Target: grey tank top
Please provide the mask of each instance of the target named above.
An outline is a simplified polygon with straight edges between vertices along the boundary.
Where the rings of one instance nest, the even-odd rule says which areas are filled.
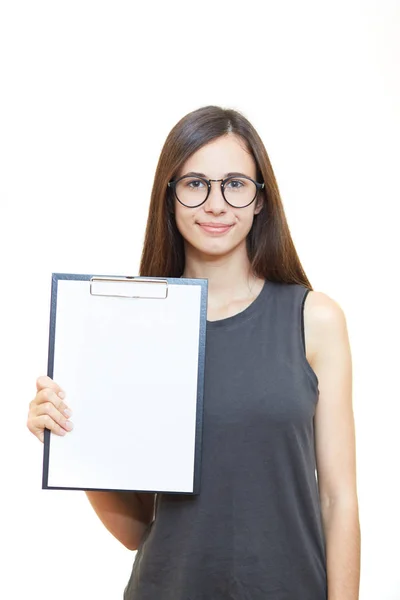
[[[304,302],[309,289],[301,285],[266,281],[259,295],[245,310],[231,317],[207,323],[205,368],[201,482],[200,495],[157,494],[154,520],[146,530],[136,554],[131,576],[124,593],[124,600],[327,600],[327,588],[325,544],[316,476],[314,441],[314,415],[319,393],[317,376],[306,359],[304,336]]]

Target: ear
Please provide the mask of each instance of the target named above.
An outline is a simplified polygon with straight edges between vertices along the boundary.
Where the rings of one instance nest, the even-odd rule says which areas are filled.
[[[258,198],[257,197],[257,202],[254,213],[255,216],[259,214],[261,211],[264,205],[265,197],[264,199],[264,194],[260,194]]]

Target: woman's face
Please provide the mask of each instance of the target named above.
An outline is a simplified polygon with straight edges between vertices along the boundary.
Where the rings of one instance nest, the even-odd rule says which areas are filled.
[[[186,253],[198,253],[216,257],[226,255],[236,250],[241,246],[246,247],[246,238],[252,226],[254,215],[259,213],[262,207],[262,197],[260,191],[253,203],[243,208],[235,208],[229,205],[224,199],[221,192],[220,182],[212,182],[211,190],[206,202],[195,208],[189,208],[183,205],[175,198],[175,216],[177,226],[185,241],[185,247]],[[188,174],[201,175],[207,179],[224,179],[231,173],[247,175],[256,181],[256,164],[253,158],[245,148],[244,141],[239,137],[233,134],[228,134],[202,147],[186,161],[175,179]],[[224,226],[224,229],[217,229],[217,225]],[[191,186],[203,185],[195,182]]]

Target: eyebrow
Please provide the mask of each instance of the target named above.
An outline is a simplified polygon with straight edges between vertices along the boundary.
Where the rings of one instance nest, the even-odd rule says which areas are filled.
[[[237,171],[232,171],[229,173],[225,173],[225,175],[223,175],[222,179],[226,179],[226,177],[236,177],[242,175],[246,177],[250,177],[250,175],[246,175],[245,173],[241,173]],[[193,175],[196,177],[203,177],[208,180],[207,174],[206,176],[205,173],[199,173],[196,171],[191,171],[188,173],[183,174],[185,175],[181,175],[181,177],[184,177],[188,175]]]
[[[193,172],[191,171],[181,176],[195,176],[202,177],[208,179],[207,175],[206,175],[203,173],[197,172]],[[228,178],[226,177],[245,175],[246,177],[250,177],[249,176],[244,174],[245,173],[237,172],[230,172],[224,174],[223,179]]]

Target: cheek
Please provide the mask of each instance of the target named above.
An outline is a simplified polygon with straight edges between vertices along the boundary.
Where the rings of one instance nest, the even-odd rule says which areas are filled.
[[[183,207],[178,203],[176,203],[175,208],[175,218],[176,224],[178,229],[181,234],[187,233],[188,229],[194,222],[194,216],[191,210]]]
[[[240,222],[242,228],[246,230],[247,234],[249,232],[253,224],[254,220],[254,210],[252,209],[245,213],[244,209],[242,214],[239,217],[239,224]]]
[[[175,220],[177,228],[180,234],[183,235],[184,233],[185,228],[181,218],[179,214],[175,213]]]

